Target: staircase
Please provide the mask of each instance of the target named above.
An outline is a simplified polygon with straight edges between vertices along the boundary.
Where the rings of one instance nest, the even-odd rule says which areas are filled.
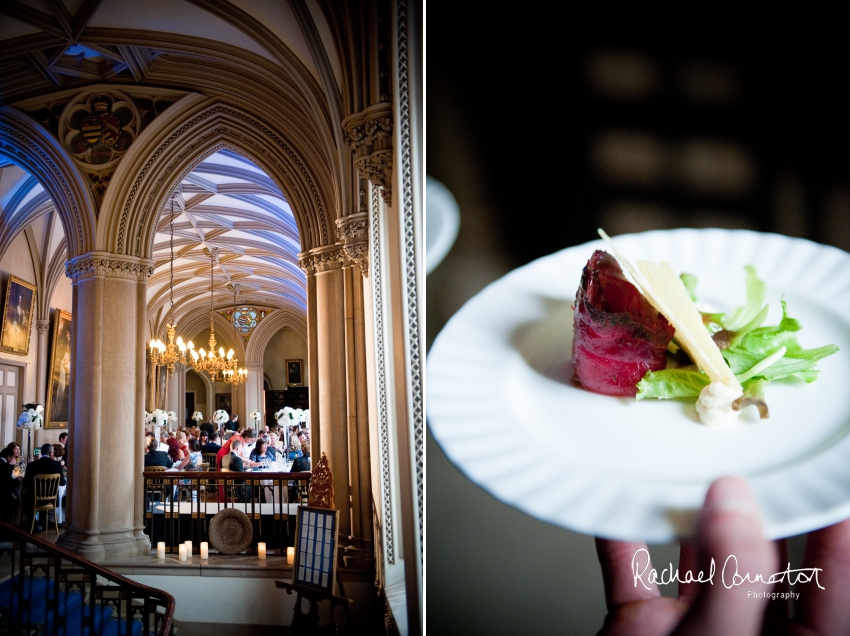
[[[59,636],[165,636],[171,634],[175,601],[168,593],[132,581],[5,523],[0,522],[0,634],[31,634]]]

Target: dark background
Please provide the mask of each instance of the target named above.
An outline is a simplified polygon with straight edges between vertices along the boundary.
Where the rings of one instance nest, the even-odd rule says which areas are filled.
[[[665,16],[646,29],[646,18],[610,26],[611,15],[586,20],[545,14],[539,5],[521,5],[466,14],[457,4],[427,3],[426,87],[427,173],[450,188],[458,202],[462,221],[455,247],[427,280],[427,334],[429,345],[451,315],[476,292],[511,269],[554,251],[594,239],[600,225],[610,234],[685,226],[743,228],[800,236],[850,250],[850,132],[847,95],[848,49],[845,38],[827,34],[828,16],[820,17],[817,30],[806,28],[804,16],[780,28],[768,22],[737,32],[710,24],[707,16]],[[606,610],[592,539],[531,519],[482,492],[451,465],[429,433],[427,442],[426,591],[428,629],[436,633],[527,633],[594,634]],[[653,559],[662,565],[676,560],[677,546],[653,547]],[[804,536],[791,542],[792,557],[804,546]],[[546,450],[519,446],[515,453],[542,453]]]

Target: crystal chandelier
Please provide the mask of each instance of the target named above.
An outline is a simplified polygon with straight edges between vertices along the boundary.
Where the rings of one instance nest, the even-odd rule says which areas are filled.
[[[168,346],[158,339],[151,339],[149,357],[152,364],[156,366],[167,366],[167,376],[171,377],[177,364],[187,365],[187,346],[179,336],[175,339],[176,326],[174,322],[173,298],[174,242],[173,232],[174,218],[174,195],[171,200],[170,235],[170,279],[169,283],[170,299],[170,307],[167,322]],[[188,342],[188,347],[192,348],[192,343]]]
[[[191,357],[190,363],[196,372],[209,374],[213,382],[220,371],[223,375],[226,382],[235,385],[244,380],[243,375],[247,377],[247,371],[238,368],[238,363],[231,348],[225,356],[224,347],[219,348],[217,354],[215,348],[217,343],[215,338],[213,316],[214,316],[213,301],[214,280],[213,276],[214,264],[219,254],[219,248],[215,247],[210,250],[210,287],[211,291],[210,302],[210,335],[208,352],[201,348],[197,353],[191,341],[187,346]]]

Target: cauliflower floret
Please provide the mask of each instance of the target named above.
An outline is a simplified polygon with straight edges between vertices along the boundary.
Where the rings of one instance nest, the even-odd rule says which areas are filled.
[[[741,412],[733,408],[732,403],[744,394],[739,387],[731,387],[721,382],[712,382],[702,390],[696,405],[696,409],[704,425],[709,426],[725,426],[735,422]]]

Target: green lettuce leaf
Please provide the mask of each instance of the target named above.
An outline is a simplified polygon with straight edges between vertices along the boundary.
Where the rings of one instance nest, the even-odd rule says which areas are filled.
[[[666,369],[655,372],[649,371],[637,385],[638,392],[636,396],[636,400],[647,398],[669,399],[676,398],[697,398],[703,388],[709,384],[710,380],[706,374],[695,370],[677,369]]]
[[[746,274],[746,290],[747,300],[745,305],[736,309],[727,316],[723,322],[723,327],[730,331],[739,331],[758,316],[763,310],[765,304],[766,292],[766,284],[758,278],[755,268],[749,265],[745,266]]]
[[[771,381],[789,377],[796,377],[810,383],[818,376],[814,368],[818,361],[837,352],[839,348],[835,345],[828,345],[818,348],[788,352],[781,358],[773,363],[769,367],[758,372],[758,377]],[[754,367],[768,356],[758,353],[753,353],[737,348],[730,348],[721,352],[735,375],[741,375]]]

